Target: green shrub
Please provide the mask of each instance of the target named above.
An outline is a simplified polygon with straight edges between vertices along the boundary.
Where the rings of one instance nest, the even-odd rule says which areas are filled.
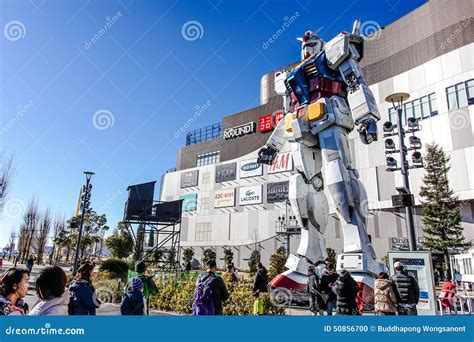
[[[99,270],[102,272],[108,272],[112,278],[115,278],[126,279],[128,274],[129,264],[126,262],[120,259],[112,259],[105,260],[100,266]]]

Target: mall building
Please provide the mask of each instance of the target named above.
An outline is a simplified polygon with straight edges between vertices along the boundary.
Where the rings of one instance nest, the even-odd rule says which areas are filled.
[[[391,197],[402,184],[401,173],[386,171],[382,124],[389,120],[395,122],[395,114],[384,100],[386,96],[396,92],[408,92],[411,98],[405,104],[404,119],[414,116],[419,119],[422,129],[417,135],[424,143],[437,142],[451,157],[451,169],[448,175],[450,184],[462,202],[462,223],[467,241],[474,239],[474,17],[474,1],[432,0],[368,37],[361,65],[366,79],[375,96],[382,118],[379,124],[379,140],[369,145],[362,144],[355,130],[350,136],[350,146],[354,167],[358,170],[368,195],[367,230],[378,257],[384,257],[389,250],[406,249],[408,244],[404,209],[392,207]],[[193,247],[198,260],[206,247],[217,251],[218,261],[222,266],[223,248],[233,248],[236,267],[247,268],[247,260],[255,247],[260,251],[263,262],[268,265],[270,255],[280,246],[287,247],[286,227],[297,233],[298,223],[294,219],[290,206],[286,204],[289,177],[295,172],[288,146],[278,156],[272,166],[256,164],[257,151],[265,144],[277,122],[281,119],[282,99],[272,90],[276,70],[261,77],[261,104],[257,107],[223,117],[221,122],[187,133],[186,146],[179,148],[176,169],[163,175],[160,201],[183,199],[183,218],[181,226],[181,247]],[[423,225],[418,194],[422,183],[423,169],[412,169],[410,173],[410,184],[416,200],[415,221],[418,244],[423,247]],[[331,217],[324,238],[325,245],[341,253],[343,244],[339,221]],[[291,235],[289,248],[293,253],[299,244],[298,235]]]

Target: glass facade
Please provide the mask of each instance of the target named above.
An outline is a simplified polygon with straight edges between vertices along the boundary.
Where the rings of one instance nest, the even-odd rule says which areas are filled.
[[[467,81],[456,84],[447,88],[446,89],[446,94],[448,105],[448,111],[454,110],[460,108],[470,105],[474,104],[474,79],[472,79]]]
[[[407,118],[413,117],[420,120],[428,118],[434,116],[438,114],[438,110],[436,102],[436,96],[435,92],[430,94],[414,100],[408,101],[404,104],[404,110],[402,116],[402,121],[405,126],[407,122]],[[395,110],[391,107],[388,114],[389,116],[389,121],[396,125],[397,123],[397,114]]]
[[[219,138],[222,136],[222,132],[221,123],[217,123],[201,128],[195,130],[187,133],[186,138],[186,146],[192,145]]]
[[[219,162],[220,160],[220,151],[214,151],[212,152],[205,153],[203,154],[199,154],[197,157],[197,166],[200,166],[214,164]]]

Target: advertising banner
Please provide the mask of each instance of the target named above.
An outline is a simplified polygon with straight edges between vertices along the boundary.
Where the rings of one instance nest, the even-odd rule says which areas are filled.
[[[419,315],[436,315],[436,299],[434,287],[432,263],[431,260],[431,253],[428,251],[391,251],[388,253],[391,276],[395,274],[394,265],[395,262],[400,262],[403,264],[404,268],[409,275],[413,276],[418,283],[420,290],[420,299],[417,308]]]
[[[262,185],[255,185],[257,186],[241,187],[239,190],[239,205],[261,204],[263,202],[262,193]]]
[[[285,182],[268,183],[267,186],[267,203],[271,203],[282,202],[286,201],[288,199],[288,195],[289,181],[283,181]]]
[[[186,194],[180,196],[180,199],[183,200],[182,205],[182,211],[185,212],[196,211],[197,209],[197,194]]]
[[[263,173],[263,168],[262,164],[256,162],[256,159],[252,159],[248,160],[242,161],[240,163],[240,178],[245,178],[257,176],[261,176]]]
[[[216,183],[220,183],[230,181],[232,181],[236,179],[236,162],[222,165],[218,165],[216,168],[216,174],[215,181]]]
[[[214,199],[214,208],[230,207],[235,206],[235,189],[229,189],[225,190],[220,190],[215,192]]]
[[[198,185],[199,170],[192,170],[194,171],[185,172],[181,173],[180,187],[182,188],[186,188],[196,186]]]
[[[279,153],[275,158],[274,162],[269,166],[268,170],[268,174],[272,174],[282,172],[288,171],[292,171],[293,169],[293,162],[291,152],[282,152],[284,153]]]

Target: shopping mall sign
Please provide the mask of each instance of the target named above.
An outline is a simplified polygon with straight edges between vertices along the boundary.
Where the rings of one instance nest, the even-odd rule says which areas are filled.
[[[182,211],[185,212],[196,211],[197,209],[197,194],[186,194],[180,196],[180,199],[183,200],[182,205]]]
[[[283,113],[282,111],[278,111],[271,114],[264,115],[259,118],[258,123],[258,131],[262,133],[273,130],[276,127],[283,117]]]
[[[245,160],[240,162],[240,178],[245,178],[257,176],[261,176],[263,173],[263,168],[262,164],[258,163],[257,163],[255,159],[250,159],[252,160]]]
[[[272,165],[269,166],[268,170],[268,174],[278,173],[281,172],[292,171],[293,169],[293,162],[291,152],[284,152],[282,153],[278,153],[273,162]]]
[[[237,138],[244,135],[251,134],[255,133],[256,127],[256,126],[255,122],[251,122],[235,127],[225,129],[224,132],[223,136],[225,140],[229,140]]]
[[[235,206],[235,189],[229,189],[225,190],[220,190],[215,192],[214,199],[214,208],[231,207]]]
[[[256,186],[242,187],[240,188],[239,205],[261,204],[263,202],[262,189],[262,185],[258,185]]]

